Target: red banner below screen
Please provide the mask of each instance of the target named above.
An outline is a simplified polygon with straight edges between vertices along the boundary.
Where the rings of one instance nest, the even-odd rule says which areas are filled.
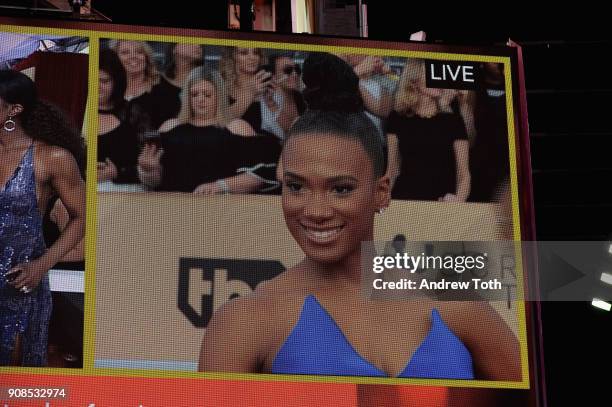
[[[57,376],[33,376],[12,374],[2,376],[2,387],[28,388],[67,388],[68,394],[67,400],[0,400],[0,407],[42,406],[41,407],[168,407],[213,406],[217,407],[232,406],[281,406],[285,407],[298,406],[316,406],[353,407],[369,405],[365,399],[376,398],[378,406],[393,405],[407,405],[418,400],[420,406],[429,407],[446,405],[446,389],[429,387],[409,387],[368,385],[361,388],[359,402],[357,386],[352,384],[306,383],[182,379]]]

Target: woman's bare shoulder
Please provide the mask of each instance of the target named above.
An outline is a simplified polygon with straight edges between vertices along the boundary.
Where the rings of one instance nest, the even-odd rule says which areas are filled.
[[[439,301],[435,302],[435,306],[441,313],[446,322],[450,325],[458,326],[457,328],[468,333],[478,331],[477,327],[482,327],[483,321],[503,322],[497,311],[486,301]]]
[[[286,309],[290,304],[292,298],[296,298],[297,303],[302,298],[305,291],[304,285],[300,277],[300,271],[294,268],[286,270],[272,279],[261,282],[254,291],[248,294],[237,297],[223,304],[219,309],[215,311],[214,319],[218,322],[227,321],[224,323],[247,321],[251,321],[247,324],[254,323],[259,324],[263,323],[267,320],[273,319],[275,309]]]
[[[110,132],[118,127],[121,123],[119,119],[113,114],[101,114],[97,117],[99,117],[99,127],[98,131],[99,135],[104,135]]]
[[[256,133],[252,127],[249,123],[241,119],[234,119],[228,123],[226,127],[231,133],[244,137],[251,137],[256,135]]]
[[[256,295],[276,297],[289,295],[302,296],[312,290],[312,284],[306,273],[298,266],[296,266],[285,271],[273,278],[263,282],[258,285],[254,293]]]
[[[488,301],[450,301],[439,304],[439,309],[445,322],[454,333],[458,335],[471,352],[473,357],[477,376],[490,380],[520,380],[521,373],[519,341],[513,331],[495,308]]]
[[[299,291],[289,289],[292,276],[283,273],[275,278],[261,284],[251,293],[230,300],[216,310],[207,328],[208,332],[219,332],[223,333],[232,332],[250,336],[254,340],[259,343],[270,343],[269,332],[276,332],[288,314],[299,311],[303,298]],[[258,337],[267,332],[263,337]]]
[[[176,127],[180,124],[180,122],[178,118],[172,118],[174,119],[169,119],[164,122],[159,128],[159,132],[168,132]]]
[[[38,162],[43,164],[50,169],[61,169],[69,167],[72,168],[69,164],[76,163],[75,159],[72,153],[66,148],[55,145],[49,144],[45,142],[36,140],[35,145],[35,155]],[[57,168],[58,166],[62,168]]]

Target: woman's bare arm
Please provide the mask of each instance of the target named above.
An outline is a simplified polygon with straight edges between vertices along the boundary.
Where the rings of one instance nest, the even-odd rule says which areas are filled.
[[[397,135],[392,133],[387,134],[388,154],[388,167],[387,174],[390,180],[390,187],[392,190],[397,178],[400,174],[401,162],[401,158],[399,150]]]
[[[466,201],[470,193],[471,187],[471,177],[469,169],[469,142],[466,140],[456,140],[453,145],[456,163],[456,195],[459,201],[464,202]]]
[[[60,232],[64,231],[70,219],[68,212],[65,207],[59,199],[57,199],[50,214],[50,217],[53,222],[58,228]],[[62,257],[61,262],[75,262],[84,260],[84,238],[82,238],[75,247]]]
[[[265,184],[263,180],[257,176],[249,172],[245,172],[235,176],[225,179],[231,193],[254,193],[261,189]]]
[[[465,126],[466,128],[468,139],[471,146],[474,142],[477,136],[475,126],[474,116],[475,102],[475,93],[471,91],[460,91],[458,95],[459,110]]]
[[[367,111],[379,117],[384,119],[388,117],[392,109],[393,104],[393,100],[392,96],[385,88],[381,86],[380,95],[378,96],[372,95],[364,85],[362,81],[360,81],[360,93],[364,102],[364,105]]]
[[[230,177],[212,182],[201,184],[194,189],[193,193],[198,194],[212,195],[225,193],[242,194],[254,193],[260,190],[265,184],[264,180],[253,174],[248,172],[243,172],[243,173]]]
[[[229,118],[233,119],[242,117],[252,103],[256,101],[259,95],[263,94],[271,78],[271,73],[261,70],[260,69],[251,79],[251,81],[248,86],[244,86],[241,88],[237,89],[236,94],[232,95],[234,99],[234,103],[229,106]]]
[[[49,151],[45,156],[45,167],[49,173],[49,184],[58,195],[68,215],[68,221],[57,240],[39,260],[48,269],[52,267],[81,242],[85,233],[85,209],[86,205],[84,181],[81,177],[76,161],[70,152],[62,148],[56,147],[48,147]]]
[[[269,339],[265,336],[268,332],[265,326],[265,322],[261,317],[265,312],[258,304],[257,300],[251,297],[241,297],[224,304],[220,309],[216,311],[206,328],[201,347],[198,370],[204,372],[260,373],[266,344]]]
[[[232,133],[240,136],[247,137],[256,136],[256,132],[249,123],[241,119],[234,119],[225,127]]]
[[[246,90],[239,93],[235,97],[235,102],[229,106],[228,111],[229,117],[233,119],[242,117],[249,107],[256,99],[256,94],[250,90]]]
[[[451,320],[452,328],[458,335],[471,352],[474,368],[475,377],[479,380],[506,381],[521,381],[521,362],[519,342],[514,334],[494,308],[487,301],[474,301],[470,302],[456,302],[457,308],[453,313]]]

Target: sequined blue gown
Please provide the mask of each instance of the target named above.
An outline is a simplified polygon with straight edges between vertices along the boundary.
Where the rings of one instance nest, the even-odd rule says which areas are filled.
[[[38,208],[33,157],[35,147],[31,145],[24,155],[19,165],[5,186],[0,186],[0,239],[0,367],[10,364],[17,337],[21,333],[22,366],[44,366],[47,362],[47,348],[48,328],[52,305],[48,274],[44,277],[38,287],[28,294],[21,293],[7,283],[5,275],[12,267],[38,258],[43,255],[46,249],[42,233],[42,218]]]

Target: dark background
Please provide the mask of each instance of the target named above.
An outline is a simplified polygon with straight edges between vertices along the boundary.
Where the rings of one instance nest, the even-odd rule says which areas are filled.
[[[434,13],[390,13],[383,2],[369,1],[369,37],[373,39],[398,40],[407,38],[406,31],[388,27],[412,27],[427,32],[427,40],[449,43],[478,44],[504,44],[509,37],[523,47],[529,121],[537,240],[612,240],[612,70],[607,66],[612,52],[611,29],[607,32],[608,23],[603,23],[601,11],[577,7],[564,10],[559,3],[546,12],[534,12],[531,6],[515,4],[506,10],[500,1],[495,11],[479,16],[459,14],[453,24],[429,18],[422,21],[421,15],[438,15]],[[609,390],[610,378],[605,376],[612,366],[612,352],[606,349],[612,345],[612,313],[599,310],[584,302],[545,302],[541,304],[547,398],[548,406],[589,405],[600,399],[604,406],[611,404]]]
[[[610,13],[585,4],[559,3],[546,10],[535,11],[532,4],[498,2],[479,5],[463,2],[449,10],[443,2],[427,6],[415,6],[413,2],[370,0],[368,4],[369,38],[383,40],[407,40],[411,32],[422,30],[427,33],[427,42],[476,45],[503,44],[510,38],[522,45],[525,65],[532,159],[537,239],[542,240],[612,240],[612,100],[612,67],[608,62],[612,53],[611,29],[605,19]],[[596,309],[588,303],[557,303],[542,303],[545,372],[549,406],[566,406],[574,396],[584,400],[578,405],[587,405],[596,400],[608,406],[610,379],[605,376],[612,366],[612,313]],[[226,0],[161,2],[94,0],[94,7],[117,23],[209,29],[226,29]],[[278,25],[278,31],[288,32],[291,26],[289,21]]]

